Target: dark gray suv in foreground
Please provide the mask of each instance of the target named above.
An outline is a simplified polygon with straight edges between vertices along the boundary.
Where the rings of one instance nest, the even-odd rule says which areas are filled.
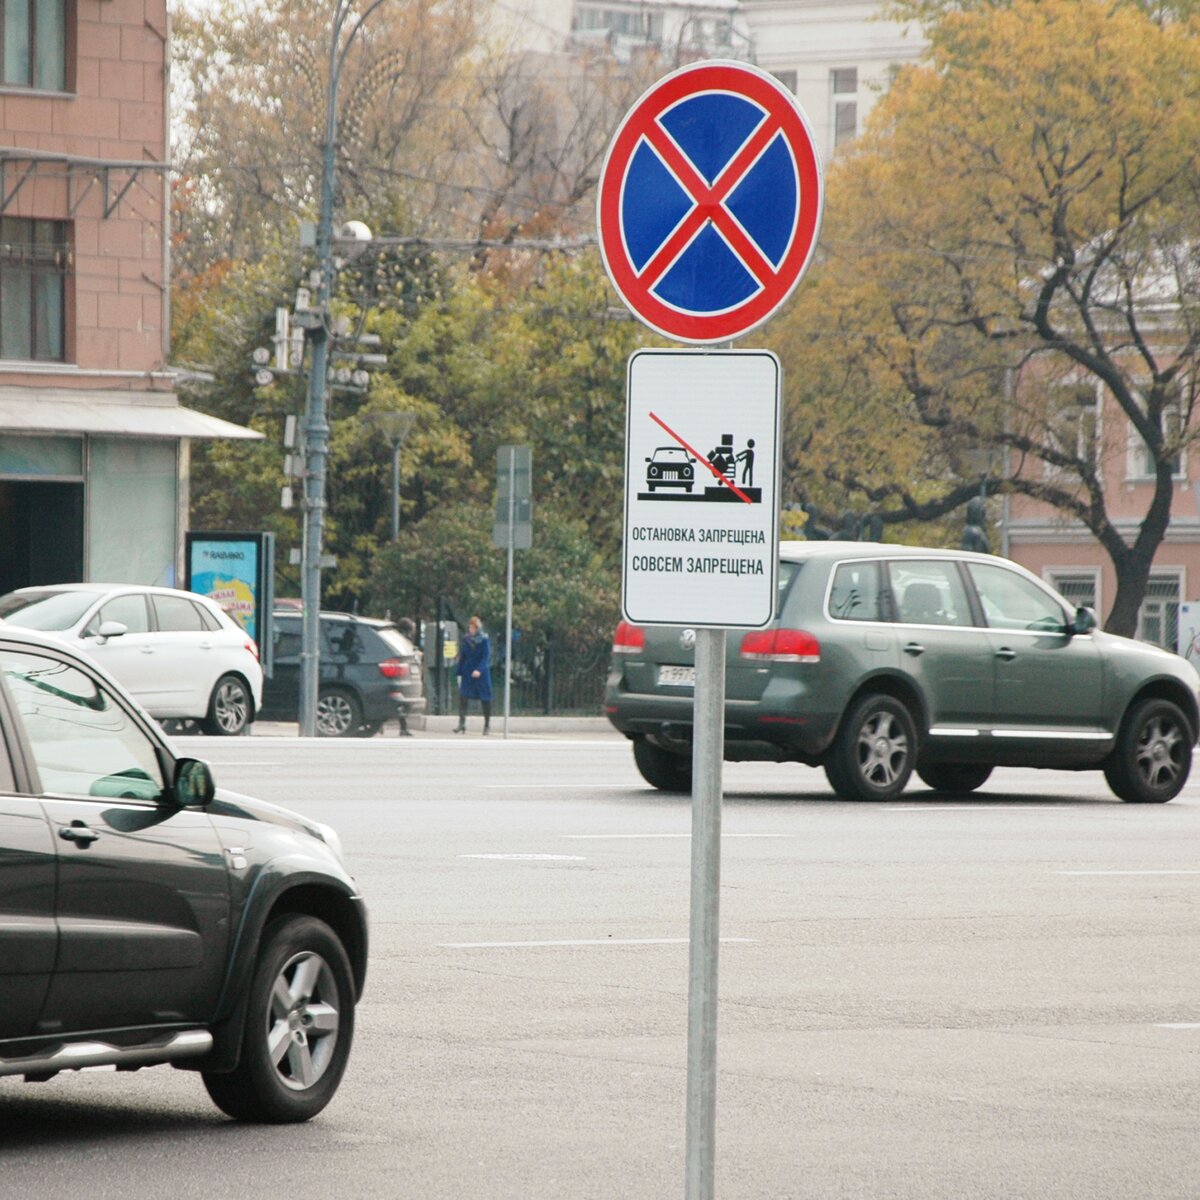
[[[329,1103],[345,1071],[366,970],[367,928],[364,905],[343,863],[335,833],[286,810],[217,789],[204,762],[176,756],[155,725],[109,675],[62,645],[26,631],[0,627],[0,1074],[41,1082],[64,1070],[103,1065],[126,1069],[165,1063],[198,1072],[219,1108],[239,1119],[270,1122],[306,1121]]]
[[[900,794],[913,772],[936,791],[968,792],[982,786],[997,765],[1103,771],[1111,790],[1124,801],[1153,803],[1171,800],[1185,784],[1197,735],[1199,675],[1185,659],[1159,648],[1101,632],[1090,609],[1075,609],[1029,572],[1005,559],[980,554],[863,543],[799,542],[782,545],[777,620],[766,630],[731,630],[727,638],[725,758],[793,761],[823,767],[833,790],[848,800],[888,800]],[[642,628],[621,623],[615,638],[604,708],[614,726],[632,740],[635,761],[645,780],[664,790],[689,790],[691,783],[693,632],[675,627]]]

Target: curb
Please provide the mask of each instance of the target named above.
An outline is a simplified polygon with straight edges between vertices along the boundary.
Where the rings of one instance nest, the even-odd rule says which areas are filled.
[[[549,735],[604,736],[621,737],[605,717],[522,716],[509,716],[508,735],[543,736]],[[445,714],[409,718],[408,724],[415,736],[452,737],[458,720],[457,715]],[[257,737],[296,737],[299,733],[297,724],[293,722],[258,721],[251,727],[250,735]],[[467,717],[467,734],[478,737],[482,730],[482,715],[474,709]],[[503,715],[493,712],[489,736],[502,737],[504,729]],[[376,738],[399,738],[399,722],[387,722]]]

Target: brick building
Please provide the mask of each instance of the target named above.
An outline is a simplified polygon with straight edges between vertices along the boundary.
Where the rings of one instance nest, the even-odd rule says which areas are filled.
[[[180,407],[167,364],[169,323],[168,22],[165,0],[5,0],[0,45],[0,530],[0,592],[27,585],[85,578],[168,584],[178,577],[187,520],[188,444],[192,437],[258,437],[249,430]]]

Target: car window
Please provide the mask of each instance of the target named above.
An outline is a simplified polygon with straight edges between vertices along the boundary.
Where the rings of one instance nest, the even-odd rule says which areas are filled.
[[[150,600],[154,606],[159,632],[198,632],[206,629],[200,614],[199,607],[184,597],[153,595]]]
[[[273,648],[275,660],[296,658],[302,653],[302,636],[299,621],[276,618],[273,628]]]
[[[395,628],[386,627],[382,628],[373,628],[371,632],[384,643],[385,653],[403,656],[412,656],[416,653],[414,644]]]
[[[68,629],[75,625],[89,608],[103,593],[89,591],[39,591],[22,593],[12,593],[0,598],[0,618],[10,624],[34,630],[57,631]]]
[[[890,584],[899,620],[905,623],[929,625],[969,626],[973,624],[967,594],[955,562],[948,560],[892,560],[888,565]]]
[[[63,795],[110,798],[122,797],[153,801],[162,797],[164,780],[152,742],[110,692],[82,671],[57,659],[29,652],[0,650],[0,664],[37,766],[44,792]]]
[[[101,625],[107,621],[115,621],[127,626],[127,633],[144,633],[148,631],[148,615],[144,597],[140,593],[115,597],[100,607],[88,623],[83,632],[83,636],[88,637],[98,636]]]
[[[363,657],[364,649],[358,629],[354,624],[339,622],[322,622],[322,635],[325,651],[357,662]]]
[[[211,611],[203,604],[192,602],[197,612],[203,629],[210,632],[220,632],[224,627],[215,614]]]
[[[1025,630],[1045,632],[1066,632],[1066,615],[1060,604],[1034,582],[1006,568],[979,563],[970,563],[968,567],[982,606],[989,627],[1014,630]]]
[[[873,561],[841,563],[835,570],[829,597],[829,614],[833,619],[880,622],[889,620],[880,583],[879,563]]]
[[[778,619],[782,613],[784,602],[791,584],[793,580],[799,572],[801,564],[783,559],[779,564],[779,572],[775,615]]]

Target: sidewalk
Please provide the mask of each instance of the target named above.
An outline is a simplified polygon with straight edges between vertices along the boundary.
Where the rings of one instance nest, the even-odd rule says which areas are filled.
[[[587,736],[608,735],[620,737],[605,717],[566,717],[521,715],[509,717],[508,730],[510,736],[530,736],[565,735]],[[458,720],[456,713],[409,718],[409,725],[414,737],[452,737]],[[298,726],[291,722],[257,721],[251,728],[251,735],[261,737],[294,737],[298,735]],[[476,708],[467,717],[467,736],[481,736],[482,716]],[[493,711],[489,736],[503,736],[504,728],[503,714]],[[399,722],[389,722],[376,736],[380,738],[399,738]]]

